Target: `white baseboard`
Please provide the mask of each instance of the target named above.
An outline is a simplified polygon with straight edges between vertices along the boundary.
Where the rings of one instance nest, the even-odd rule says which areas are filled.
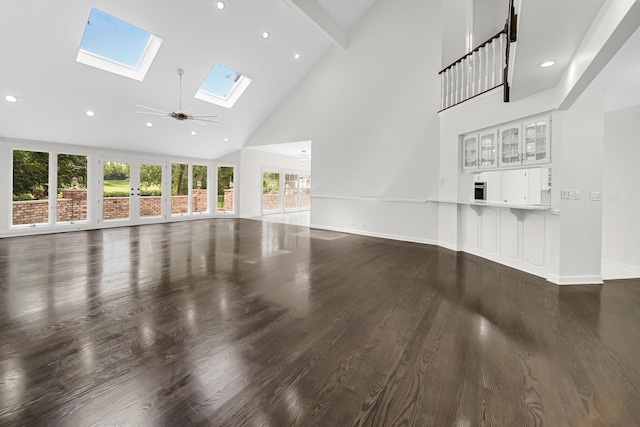
[[[640,266],[631,265],[607,260],[603,260],[602,265],[602,273],[605,280],[625,279],[636,278],[640,278]]]
[[[460,246],[455,244],[451,244],[447,242],[437,241],[439,242],[433,243],[435,244],[446,249],[448,249],[457,252],[463,251],[463,248]]]
[[[315,224],[311,224],[309,228],[352,234],[360,235],[379,238],[423,244],[438,245],[438,241],[430,239],[420,238],[412,236],[406,236],[391,234],[374,232],[362,230],[357,230],[346,228],[327,226]]]
[[[550,273],[547,279],[548,281],[557,285],[576,285],[603,284],[602,276],[598,275],[569,276],[560,276]]]

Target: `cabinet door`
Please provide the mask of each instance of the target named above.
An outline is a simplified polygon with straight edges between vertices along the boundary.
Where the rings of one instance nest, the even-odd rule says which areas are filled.
[[[550,122],[549,118],[539,118],[532,121],[525,122],[523,125],[524,129],[523,154],[523,164],[549,163],[550,159]]]
[[[513,124],[501,129],[500,130],[500,162],[501,166],[513,166],[521,164],[520,147],[521,142],[520,137],[520,124]]]
[[[485,169],[492,168],[496,168],[498,165],[497,134],[496,130],[482,131],[479,136],[479,148],[480,152],[479,161],[479,167]]]
[[[471,135],[465,135],[463,138],[463,170],[478,169],[478,141],[477,134]]]

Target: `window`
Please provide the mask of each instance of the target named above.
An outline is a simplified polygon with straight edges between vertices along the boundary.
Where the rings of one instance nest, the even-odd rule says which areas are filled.
[[[189,190],[188,182],[189,178],[189,165],[181,163],[173,163],[171,169],[171,185],[172,189],[171,206],[171,214],[176,215],[189,214],[189,202],[188,198]]]
[[[102,205],[103,211],[102,215],[105,222],[111,221],[126,220],[130,219],[131,203],[130,196],[131,172],[130,174],[131,165],[128,163],[105,161],[103,167],[103,201]]]
[[[280,211],[280,173],[272,172],[264,172],[263,175],[262,208],[263,213],[276,212]]]
[[[193,213],[205,213],[209,212],[208,203],[207,183],[208,175],[208,167],[203,165],[192,165],[192,199],[191,204]]]
[[[218,192],[217,195],[217,211],[220,212],[229,213],[234,212],[234,168],[230,166],[218,166],[217,171]]]
[[[87,203],[88,198],[87,195],[88,190],[87,185],[87,155],[57,154],[57,189],[56,212],[56,223],[74,223],[80,221],[86,221],[88,218]]]
[[[22,150],[13,150],[13,182],[12,225],[32,225],[49,223],[49,153],[45,152]]]
[[[85,29],[76,61],[88,65],[140,81],[143,80],[160,47],[162,40],[145,31],[93,7],[90,13]]]
[[[215,64],[208,74],[195,96],[196,99],[211,103],[228,108],[232,108],[235,103],[247,88],[252,80],[229,68],[223,66],[219,64]]]

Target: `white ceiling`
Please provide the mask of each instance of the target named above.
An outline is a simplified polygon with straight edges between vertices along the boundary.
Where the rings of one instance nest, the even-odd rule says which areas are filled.
[[[515,55],[516,60],[513,72],[513,77],[511,89],[511,100],[516,100],[557,86],[564,72],[605,0],[522,0],[521,8],[518,19],[518,34]],[[540,68],[539,64],[548,60],[555,60],[557,65],[547,68]]]
[[[0,99],[0,137],[54,142],[211,159],[239,149],[261,123],[310,70],[329,47],[330,41],[282,0],[226,0],[225,10],[218,10],[213,0],[172,1],[168,0],[65,0],[64,3],[38,0],[22,0],[3,3],[0,18],[0,96],[11,94],[19,99],[13,105]],[[88,16],[93,6],[162,38],[163,43],[144,81],[140,82],[81,64],[75,60]],[[194,99],[194,95],[214,63],[220,63],[253,79],[247,90],[231,110]],[[182,108],[192,115],[218,115],[220,123],[203,126],[193,123],[136,114],[137,103],[165,111],[177,111],[179,102],[178,68],[184,69]],[[342,25],[351,25],[374,1],[360,0],[352,2],[325,0],[329,13]],[[93,118],[86,117],[84,113],[88,108],[96,112]],[[271,33],[266,41],[260,36],[265,29]],[[301,60],[292,59],[295,52],[301,53]],[[155,124],[150,129],[144,125],[148,120]]]
[[[331,44],[324,34],[293,10],[285,0],[226,0],[226,9],[219,11],[212,0],[171,1],[167,0],[65,0],[63,8],[60,2],[36,0],[5,1],[0,16],[0,96],[15,95],[19,101],[13,105],[0,99],[0,137],[45,141],[211,159],[239,149],[266,118],[311,69]],[[513,100],[556,86],[575,51],[605,0],[523,0],[512,91]],[[91,7],[96,7],[164,39],[160,51],[143,83],[77,63],[75,59]],[[593,83],[606,91],[607,110],[640,104],[640,82],[637,77],[640,58],[640,35],[636,33]],[[214,63],[220,63],[254,79],[248,89],[231,110],[194,99],[193,95]],[[183,68],[183,107],[194,115],[218,115],[221,123],[202,126],[188,122],[182,123],[169,118],[152,120],[154,127],[144,127],[150,116],[135,114],[137,103],[170,112],[178,109],[178,68]],[[376,0],[316,0],[338,24],[348,31]],[[556,67],[541,69],[537,65],[547,59],[557,60]],[[88,109],[95,110],[96,116],[90,119],[83,114]],[[265,41],[261,35],[266,29],[272,36]],[[290,147],[284,143],[281,154],[287,154]],[[292,58],[297,51],[303,56],[297,61]]]
[[[592,83],[591,86],[595,88],[604,89],[605,93],[605,111],[610,111],[640,105],[640,29],[638,29],[627,41],[600,73]]]
[[[376,1],[374,0],[317,0],[317,3],[321,5],[338,24],[345,30],[347,30],[353,26],[370,6]]]
[[[515,66],[510,100],[514,101],[538,92],[557,86],[594,19],[604,4],[606,0],[564,0],[560,2],[553,0],[523,0],[520,12]],[[637,29],[589,86],[605,91],[605,112],[640,105],[640,37],[640,30]],[[553,60],[557,63],[551,68],[540,68],[539,64],[548,60]]]

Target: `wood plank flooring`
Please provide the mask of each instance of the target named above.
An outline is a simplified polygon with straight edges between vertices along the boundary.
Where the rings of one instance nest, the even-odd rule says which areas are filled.
[[[50,235],[0,239],[0,425],[139,426],[532,426],[536,427],[640,426],[640,280],[615,281],[602,286],[557,287],[541,279],[472,256],[430,246],[321,231],[290,225],[235,219],[217,219]]]

